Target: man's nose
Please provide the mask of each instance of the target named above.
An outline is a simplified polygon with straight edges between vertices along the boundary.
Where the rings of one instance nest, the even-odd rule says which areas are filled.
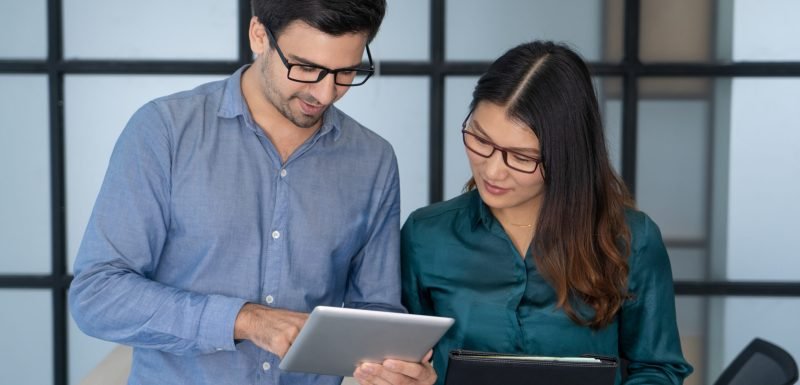
[[[336,100],[337,94],[337,87],[334,79],[335,75],[329,72],[323,79],[316,83],[312,83],[309,92],[321,105],[330,105]]]

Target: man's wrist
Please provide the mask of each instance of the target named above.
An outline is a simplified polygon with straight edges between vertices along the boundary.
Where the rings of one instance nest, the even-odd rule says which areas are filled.
[[[253,313],[258,306],[252,303],[245,303],[240,310],[236,318],[234,325],[234,340],[236,341],[245,340],[249,339],[249,331],[251,328]]]

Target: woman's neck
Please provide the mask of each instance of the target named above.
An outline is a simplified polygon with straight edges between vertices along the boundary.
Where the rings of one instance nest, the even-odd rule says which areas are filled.
[[[535,233],[539,214],[539,205],[531,205],[527,207],[518,207],[502,209],[491,209],[492,213],[504,229],[522,258],[525,258],[526,255]]]

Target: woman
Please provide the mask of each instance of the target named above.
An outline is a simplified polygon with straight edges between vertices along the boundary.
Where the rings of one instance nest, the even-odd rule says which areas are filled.
[[[657,225],[645,214],[636,210],[627,190],[610,165],[596,99],[588,68],[578,55],[562,45],[539,41],[516,46],[494,62],[475,88],[470,111],[463,124],[463,138],[472,173],[466,194],[416,211],[409,217],[402,230],[403,301],[409,312],[454,317],[457,322],[434,349],[433,366],[438,374],[438,385],[444,382],[449,350],[458,349],[554,356],[574,356],[584,354],[614,355],[629,361],[626,384],[681,384],[692,369],[682,356],[676,322],[671,272],[668,257]]]

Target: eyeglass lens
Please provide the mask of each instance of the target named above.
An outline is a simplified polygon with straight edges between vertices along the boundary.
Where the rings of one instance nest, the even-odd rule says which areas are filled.
[[[502,157],[506,165],[515,170],[527,173],[532,173],[536,171],[539,161],[533,158],[517,154],[504,149],[500,148],[488,140],[466,130],[463,130],[463,138],[466,147],[473,152],[483,157],[487,158],[491,157],[496,149],[502,153]]]

